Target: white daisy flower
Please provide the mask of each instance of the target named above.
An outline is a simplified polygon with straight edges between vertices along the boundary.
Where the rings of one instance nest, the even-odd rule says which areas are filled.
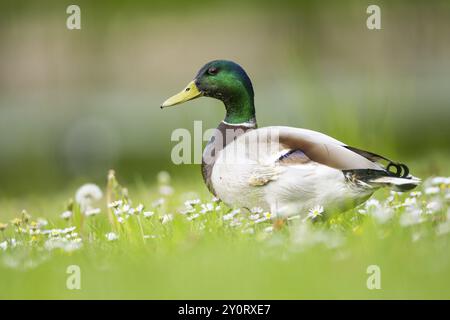
[[[247,234],[254,234],[254,232],[255,232],[253,228],[249,228],[242,230],[242,233]]]
[[[90,183],[82,186],[78,189],[75,195],[75,200],[79,205],[82,212],[84,212],[91,207],[94,202],[100,200],[103,196],[103,194],[101,190],[97,185]]]
[[[422,196],[422,192],[420,191],[414,191],[410,193],[411,198],[412,197],[417,197],[415,198]]]
[[[193,199],[191,200],[186,200],[184,203],[185,206],[189,208],[194,207],[196,205],[200,204],[200,199]]]
[[[7,250],[8,246],[8,242],[6,241],[4,241],[0,243],[0,249],[5,250],[3,251]]]
[[[108,204],[108,207],[111,208],[119,208],[117,207],[122,206],[123,202],[122,200],[116,200],[118,201],[114,201]]]
[[[438,194],[440,192],[440,188],[438,187],[432,186],[434,187],[427,187],[425,190],[425,194],[429,195]]]
[[[263,218],[260,218],[254,221],[255,225],[256,224],[269,220],[269,219],[265,217],[261,217]]]
[[[269,233],[273,232],[273,228],[274,230],[273,226],[268,226],[270,227],[266,227],[264,230],[264,232]]]
[[[122,224],[125,222],[124,218],[120,217],[119,218],[118,216],[117,221]]]
[[[105,235],[108,241],[114,241],[118,239],[119,238],[117,234],[113,232],[109,232],[111,233],[108,233]]]
[[[373,208],[373,207],[377,208],[375,207],[380,207],[380,202],[376,199],[370,199],[366,201],[365,205],[366,209]]]
[[[416,209],[412,209],[408,210],[401,215],[400,220],[400,225],[403,226],[409,226],[417,224],[419,224],[425,221],[425,220],[422,215],[422,210],[420,209],[414,208]]]
[[[165,201],[163,198],[160,198],[156,200],[152,203],[153,208],[154,207],[155,208],[159,207],[163,205]]]
[[[162,215],[160,218],[161,223],[164,224],[165,224],[173,220],[173,215],[169,213],[169,214]]]
[[[232,227],[237,227],[241,225],[242,225],[242,221],[241,223],[238,219],[233,219],[233,221],[231,221],[229,225]]]
[[[37,224],[39,228],[40,228],[44,227],[48,225],[48,221],[47,220],[42,218],[38,218],[37,220]]]
[[[426,206],[426,213],[428,214],[432,214],[441,210],[443,205],[442,205],[441,201],[437,200],[432,200],[434,201],[430,201]]]
[[[263,209],[259,207],[254,207],[250,209],[250,212],[256,214],[258,214],[263,213]]]
[[[41,233],[41,230],[39,229],[29,229],[29,234],[32,235],[37,235]]]
[[[316,206],[310,209],[308,213],[307,218],[315,219],[319,216],[321,216],[324,211],[324,210],[323,206],[317,205]]]
[[[390,220],[393,217],[394,213],[392,209],[388,207],[378,207],[376,208],[370,212],[373,217],[378,223],[383,224]]]
[[[220,199],[216,197],[214,197],[210,200],[215,203],[220,202]]]
[[[367,214],[367,210],[365,209],[358,209],[358,213],[359,213],[363,215]]]
[[[226,214],[222,217],[224,221],[232,220],[234,216],[233,214],[229,213],[230,214]]]
[[[210,212],[214,210],[214,206],[213,203],[207,203],[205,204],[201,204],[201,209],[200,213],[204,214]]]
[[[445,184],[443,185],[449,184],[449,178],[445,177],[432,177],[430,183],[433,185],[440,185]]]
[[[201,215],[197,213],[196,213],[192,215],[188,217],[187,216],[187,220],[191,221],[199,217]]]
[[[139,204],[136,208],[135,210],[139,213],[141,213],[144,209],[144,205],[143,204]]]
[[[60,217],[63,219],[67,220],[71,218],[73,214],[72,211],[64,211],[64,212],[60,214]]]
[[[417,202],[416,198],[408,198],[410,197],[406,198],[403,204],[403,205],[408,206],[413,206],[417,204]]]
[[[179,213],[183,215],[186,215],[190,213],[194,213],[196,211],[195,209],[191,207],[192,208],[183,209],[185,210],[180,210]]]
[[[147,211],[143,212],[143,216],[146,218],[149,218],[154,215],[154,212],[150,211]]]
[[[229,213],[223,216],[223,220],[225,221],[230,220],[232,220],[234,216],[240,213],[240,209],[236,209],[234,210],[233,210]]]
[[[101,211],[100,208],[91,208],[93,209],[89,209],[84,212],[85,216],[89,217],[90,216],[94,216],[100,214]]]
[[[77,227],[73,226],[71,227],[65,228],[61,230],[60,231],[61,234],[65,234],[73,232],[76,228]]]

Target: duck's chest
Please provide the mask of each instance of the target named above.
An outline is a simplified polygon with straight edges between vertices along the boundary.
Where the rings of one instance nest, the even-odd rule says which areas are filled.
[[[254,122],[238,125],[233,125],[221,122],[218,127],[214,131],[208,143],[205,148],[203,153],[201,170],[204,181],[211,193],[218,196],[212,181],[212,175],[217,159],[226,146],[240,136],[248,131],[256,128],[256,122]]]

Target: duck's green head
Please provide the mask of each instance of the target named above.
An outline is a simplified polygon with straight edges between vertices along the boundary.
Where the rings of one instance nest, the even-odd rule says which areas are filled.
[[[252,84],[248,76],[241,66],[231,61],[221,60],[216,60],[208,63],[201,68],[193,81],[189,83],[185,89],[168,99],[162,104],[161,108],[167,107],[182,103],[196,98],[202,96],[210,97],[221,100],[224,104],[226,109],[226,114],[225,121],[229,123],[241,123],[251,121],[255,119],[254,94]]]

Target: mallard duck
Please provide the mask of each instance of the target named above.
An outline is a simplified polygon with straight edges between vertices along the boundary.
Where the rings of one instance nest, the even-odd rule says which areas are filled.
[[[399,191],[406,191],[412,189],[421,181],[409,174],[408,166],[390,160],[377,154],[352,147],[323,133],[305,129],[281,126],[258,128],[255,115],[254,92],[250,78],[240,65],[231,61],[216,60],[208,63],[200,69],[194,79],[179,93],[169,98],[162,104],[161,108],[173,106],[203,96],[222,100],[226,110],[225,119],[221,122],[204,150],[202,162],[202,173],[205,184],[214,195],[230,207],[251,208],[258,207],[271,212],[273,216],[283,217],[306,213],[316,206],[336,210],[347,210],[365,201],[380,187],[387,187]]]

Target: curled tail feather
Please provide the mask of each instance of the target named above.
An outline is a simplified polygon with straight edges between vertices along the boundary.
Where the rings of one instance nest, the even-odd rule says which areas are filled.
[[[368,184],[381,187],[389,187],[397,191],[402,192],[408,191],[413,189],[420,184],[421,180],[417,178],[410,175],[406,178],[396,177],[391,176],[387,176],[375,178],[367,181]]]

